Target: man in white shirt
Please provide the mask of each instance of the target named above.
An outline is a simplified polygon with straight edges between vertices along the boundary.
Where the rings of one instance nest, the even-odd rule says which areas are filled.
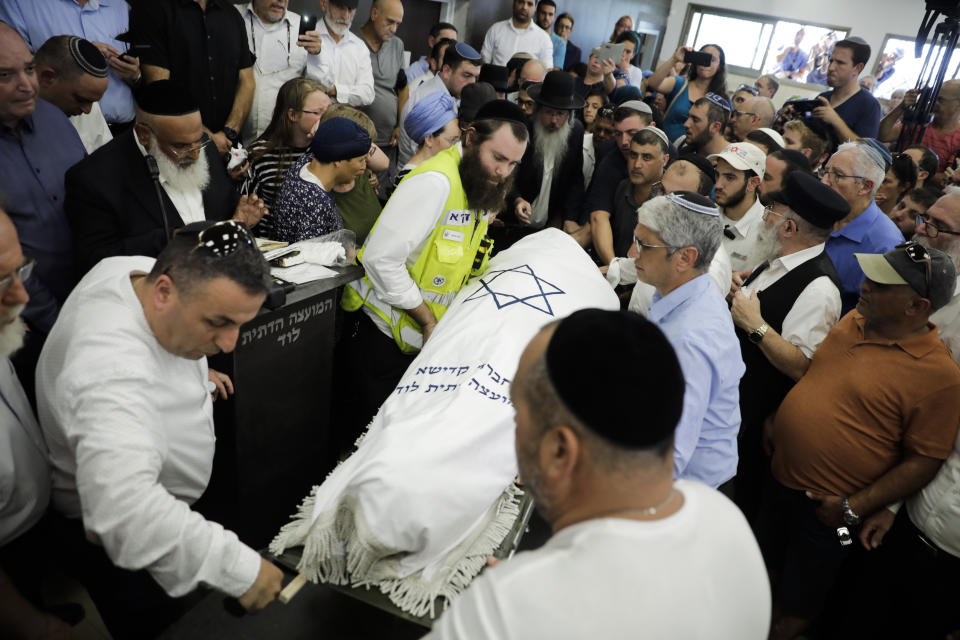
[[[53,616],[38,609],[30,596],[36,596],[40,586],[33,558],[45,542],[31,531],[40,521],[46,511],[50,497],[50,469],[43,437],[25,393],[8,358],[23,345],[25,330],[20,314],[29,297],[23,285],[35,263],[24,260],[16,230],[6,213],[0,210],[0,630],[15,638],[68,637],[70,631],[68,626]]]
[[[460,143],[441,152],[416,167],[397,187],[371,230],[358,257],[366,272],[364,278],[347,284],[342,303],[348,312],[342,345],[345,373],[353,394],[350,411],[354,421],[349,427],[360,433],[392,391],[417,352],[428,339],[458,290],[473,276],[484,271],[489,241],[486,234],[488,223],[501,208],[512,185],[514,173],[523,156],[529,138],[521,108],[504,100],[493,100],[480,109]]]
[[[841,315],[839,277],[825,250],[825,243],[835,223],[849,213],[849,205],[835,192],[811,174],[798,171],[788,175],[781,190],[769,193],[770,205],[764,212],[753,255],[757,264],[742,287],[736,287],[731,299],[731,314],[736,326],[746,370],[740,384],[741,428],[739,436],[740,455],[735,485],[735,499],[749,520],[753,520],[759,509],[761,488],[768,461],[762,449],[761,437],[764,422],[776,409],[794,383],[806,372],[814,353]]]
[[[708,160],[716,160],[717,176],[714,201],[721,207],[720,219],[724,229],[723,245],[729,253],[734,272],[741,272],[756,265],[751,255],[763,209],[757,194],[765,171],[766,155],[751,142],[729,144],[723,152],[709,156]]]
[[[495,23],[487,30],[482,48],[482,54],[484,62],[502,66],[506,66],[513,55],[519,52],[530,53],[548,69],[553,68],[553,47],[549,34],[534,23],[532,19],[534,8],[534,0],[513,0],[512,18]]]
[[[99,101],[107,91],[109,66],[100,51],[91,43],[79,37],[62,35],[50,38],[37,50],[34,61],[36,65],[40,97],[60,108],[70,119],[80,136],[86,150],[89,154],[113,138],[99,106]]]
[[[307,75],[329,87],[328,94],[339,102],[357,107],[368,105],[373,102],[375,94],[373,76],[368,49],[360,37],[349,30],[356,12],[358,0],[319,0],[324,13],[323,19],[317,28],[322,40],[321,54],[316,61],[308,59]]]
[[[455,26],[446,22],[438,22],[431,27],[427,40],[427,49],[432,53],[435,46],[440,40],[447,39],[456,41],[458,37],[458,32]],[[436,72],[436,60],[431,62],[428,56],[421,56],[420,59],[410,64],[405,70],[408,82],[412,83],[421,76],[430,73],[431,75]]]
[[[256,83],[252,105],[241,131],[241,139],[246,146],[265,130],[271,119],[279,88],[288,80],[303,76],[307,68],[308,59],[313,58],[313,68],[320,69],[321,63],[317,58],[321,51],[321,35],[314,29],[299,36],[300,22],[299,14],[286,10],[289,0],[253,0],[255,1],[235,6],[243,17],[249,46],[256,59],[253,69]]]
[[[52,501],[55,510],[66,519],[61,531],[65,549],[114,638],[151,636],[170,622],[177,605],[166,596],[184,596],[203,584],[238,598],[248,611],[265,607],[281,589],[282,572],[238,540],[237,536],[191,510],[190,506],[205,490],[211,473],[215,443],[211,392],[219,375],[208,371],[206,356],[234,350],[241,325],[254,317],[265,299],[268,268],[246,228],[235,221],[193,223],[180,231],[156,260],[140,256],[106,258],[75,287],[46,343],[37,368],[39,417],[53,469]]]
[[[468,44],[459,42],[449,46],[443,56],[443,63],[437,74],[417,87],[410,95],[401,112],[400,122],[404,121],[414,106],[427,95],[437,91],[446,91],[454,100],[458,108],[462,89],[469,84],[477,82],[482,60],[480,54]],[[399,132],[399,149],[398,166],[404,166],[418,150],[418,144],[408,136],[402,126]]]
[[[524,351],[510,389],[516,412],[516,449],[521,481],[553,529],[553,537],[540,549],[519,554],[488,569],[469,586],[436,623],[428,639],[613,638],[636,637],[759,640],[767,637],[771,612],[771,593],[759,549],[743,516],[723,495],[697,482],[673,479],[673,434],[683,409],[684,379],[671,343],[653,324],[634,314],[590,309],[577,312],[540,330]],[[621,369],[622,362],[639,363],[614,376],[582,376],[583,372]]]

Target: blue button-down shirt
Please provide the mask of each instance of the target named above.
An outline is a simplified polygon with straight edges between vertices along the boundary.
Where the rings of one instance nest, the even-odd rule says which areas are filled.
[[[860,285],[866,277],[853,253],[885,253],[904,241],[903,235],[892,221],[871,201],[870,205],[856,218],[838,231],[832,232],[826,243],[826,252],[833,263],[841,280],[842,314],[845,314],[856,306],[860,293]]]
[[[55,35],[76,35],[93,42],[104,42],[123,52],[127,51],[127,45],[117,40],[116,36],[128,30],[130,6],[123,0],[89,0],[83,8],[74,0],[1,0],[0,5],[0,19],[15,28],[25,40],[30,50],[35,52],[46,40]],[[132,121],[135,116],[135,106],[131,90],[124,80],[111,69],[107,91],[99,102],[106,120],[111,123],[122,123]]]
[[[673,290],[665,297],[655,292],[647,317],[663,331],[676,352],[685,380],[685,392],[682,416],[675,433],[674,467],[675,477],[697,480],[716,488],[735,475],[738,461],[737,437],[741,421],[739,405],[739,382],[745,371],[739,344],[729,310],[721,294],[708,275],[704,274]]]
[[[0,126],[0,201],[16,227],[23,253],[37,261],[33,274],[24,284],[31,298],[23,314],[32,328],[47,332],[52,328],[60,307],[76,282],[73,259],[72,236],[64,211],[64,178],[67,170],[86,156],[83,144],[73,125],[59,108],[38,98],[34,114],[23,119],[17,127],[19,137],[7,127]],[[108,181],[112,176],[103,176]]]

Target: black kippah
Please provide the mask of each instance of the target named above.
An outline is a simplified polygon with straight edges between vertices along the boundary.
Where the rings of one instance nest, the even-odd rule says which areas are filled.
[[[682,414],[685,385],[683,375],[674,350],[660,329],[634,312],[585,309],[574,313],[560,322],[552,335],[545,354],[548,375],[559,396],[572,413],[592,431],[613,443],[631,449],[642,449],[656,445],[672,435]]]
[[[172,80],[166,79],[146,84],[136,94],[136,101],[139,108],[146,113],[162,116],[179,116],[199,111],[198,104],[186,87]]]
[[[489,119],[516,122],[525,126],[526,116],[521,107],[515,103],[502,99],[498,99],[486,103],[477,113],[475,121]]]
[[[68,48],[72,57],[77,64],[84,72],[98,78],[105,78],[108,74],[108,66],[106,60],[97,47],[90,42],[82,38],[75,36],[71,36],[68,42]]]
[[[703,156],[693,153],[681,153],[678,157],[679,160],[683,160],[695,165],[700,171],[709,177],[712,182],[716,183],[716,170],[712,163]]]

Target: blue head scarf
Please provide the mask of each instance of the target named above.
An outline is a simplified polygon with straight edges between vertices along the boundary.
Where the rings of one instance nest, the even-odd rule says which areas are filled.
[[[430,94],[425,97],[413,107],[404,120],[403,125],[406,132],[417,144],[422,144],[427,136],[441,129],[449,122],[457,118],[457,114],[453,98],[444,91],[439,91]]]

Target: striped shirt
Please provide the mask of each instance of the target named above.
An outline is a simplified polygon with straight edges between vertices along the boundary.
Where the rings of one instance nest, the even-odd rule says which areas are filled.
[[[268,210],[272,210],[287,171],[292,167],[307,149],[307,147],[300,148],[283,146],[269,147],[267,141],[259,138],[247,147],[251,158],[249,176],[243,189],[244,193],[258,196],[265,204]],[[272,237],[273,223],[272,213],[267,213],[253,231],[257,237]]]

